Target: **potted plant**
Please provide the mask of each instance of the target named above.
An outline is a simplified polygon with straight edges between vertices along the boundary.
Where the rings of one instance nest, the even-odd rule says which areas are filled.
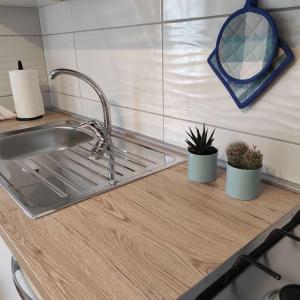
[[[208,138],[208,131],[204,124],[203,126],[202,135],[197,127],[195,134],[191,129],[187,134],[190,139],[185,139],[188,146],[188,176],[189,180],[198,182],[203,183],[207,183],[216,180],[217,174],[217,168],[218,150],[213,146],[215,129]]]
[[[257,198],[260,192],[261,186],[261,175],[263,156],[259,150],[257,150],[255,146],[249,147],[246,143],[242,142],[236,142],[229,145],[226,150],[226,154],[228,160],[226,174],[227,172],[226,189],[226,193],[231,197],[235,199],[244,200],[251,200]]]

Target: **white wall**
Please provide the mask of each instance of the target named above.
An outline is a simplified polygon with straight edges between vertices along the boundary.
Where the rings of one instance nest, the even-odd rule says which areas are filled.
[[[53,68],[62,67],[75,69],[85,73],[95,79],[107,94],[111,105],[114,125],[142,133],[184,147],[185,130],[190,125],[205,123],[217,128],[216,141],[223,159],[225,146],[233,140],[242,139],[251,144],[255,144],[262,150],[267,173],[300,184],[300,171],[297,163],[300,152],[300,90],[297,86],[300,79],[300,0],[284,0],[280,1],[260,0],[261,5],[270,10],[278,24],[280,34],[292,47],[296,56],[296,63],[249,109],[239,110],[225,89],[208,66],[206,60],[214,45],[219,30],[227,15],[244,5],[243,0],[161,0],[116,0],[70,0],[40,8],[39,9],[47,68],[48,72]],[[50,84],[53,105],[66,110],[91,117],[101,117],[98,99],[91,89],[85,84],[73,78],[59,77]]]
[[[49,97],[47,93],[49,89],[48,86],[43,47],[38,12],[37,8],[30,8],[10,7],[0,6],[0,105],[3,105],[10,109],[14,110],[12,95],[9,80],[8,71],[17,68],[17,61],[21,59],[25,68],[33,68],[38,70],[41,87],[46,102]]]

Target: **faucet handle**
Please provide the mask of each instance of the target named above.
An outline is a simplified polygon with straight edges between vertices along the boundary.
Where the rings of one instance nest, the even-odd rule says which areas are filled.
[[[99,121],[95,120],[87,120],[89,121],[85,121],[80,124],[81,125],[88,125],[92,126],[96,125]]]
[[[101,124],[98,120],[89,120],[91,121],[86,121],[81,123],[79,126],[79,128],[87,128],[93,131],[96,136],[103,141],[107,140],[106,139],[105,134],[103,132],[102,128],[103,128]]]

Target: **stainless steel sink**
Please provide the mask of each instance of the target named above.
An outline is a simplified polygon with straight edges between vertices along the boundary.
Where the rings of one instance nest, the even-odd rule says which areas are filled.
[[[68,122],[64,121],[40,127],[0,134],[0,183],[30,218],[35,219],[91,197],[138,179],[176,164],[185,160],[185,156],[173,148],[142,136],[135,136],[123,130],[114,130],[112,134],[112,145],[109,149],[105,148],[101,158],[93,161],[91,153],[97,143],[98,139],[90,132],[84,129],[78,129],[80,122],[75,120]],[[114,172],[114,181],[110,181],[112,172]]]
[[[50,153],[59,150],[64,150],[83,143],[88,142],[93,140],[93,136],[92,136],[69,125],[70,126],[58,126],[41,129],[35,129],[28,131],[16,133],[2,138],[0,140],[0,160],[13,160],[37,155],[45,153]]]

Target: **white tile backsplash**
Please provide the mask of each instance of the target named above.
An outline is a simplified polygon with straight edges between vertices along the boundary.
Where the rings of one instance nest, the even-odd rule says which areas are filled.
[[[51,108],[52,104],[51,103],[51,97],[50,92],[43,92],[42,94],[44,105],[46,109],[49,108]]]
[[[39,12],[41,21],[41,29],[43,34],[48,34],[67,33],[73,31],[91,30],[105,28],[125,26],[150,23],[160,22],[161,18],[161,0],[112,0],[108,1],[90,0],[67,0],[54,5],[48,5],[39,8]]]
[[[38,70],[39,78],[42,91],[48,91],[48,84],[43,47],[38,10],[37,8],[25,7],[0,6],[0,105],[3,105],[9,109],[14,110],[13,100],[11,96],[11,91],[8,71],[16,69],[18,60],[22,60],[24,67],[28,69],[31,68]]]
[[[121,107],[113,106],[112,109],[112,121],[114,125],[131,131],[136,132],[156,139],[163,140],[163,116],[154,114],[125,108]]]
[[[300,47],[300,20],[299,16],[300,10],[298,9],[296,10],[291,10],[275,12],[271,13],[272,16],[277,24],[279,36],[291,47],[295,48],[296,47]],[[298,4],[300,8],[300,0]]]
[[[112,108],[113,124],[118,126],[170,142],[184,147],[185,129],[188,124],[201,123],[205,122],[212,127],[217,126],[216,142],[221,148],[221,156],[225,146],[233,139],[242,139],[249,143],[256,143],[264,153],[266,170],[269,174],[295,182],[300,184],[300,175],[295,163],[299,154],[300,128],[299,116],[300,112],[300,92],[297,86],[300,79],[300,26],[299,22],[300,0],[288,0],[284,1],[264,0],[259,1],[259,5],[270,10],[278,25],[280,36],[289,43],[296,55],[297,60],[269,90],[250,108],[240,111],[208,65],[206,60],[214,47],[219,30],[229,14],[243,6],[245,0],[230,0],[226,1],[212,0],[162,0],[125,0],[121,1],[69,0],[61,3],[40,8],[40,15],[48,70],[58,67],[67,67],[79,70],[94,79],[103,89],[107,95]],[[72,81],[68,83],[62,79],[50,88],[55,92],[52,98],[54,106],[93,118],[101,116],[101,111],[97,97],[91,88],[81,81],[79,87]],[[71,46],[74,33],[75,45]],[[166,22],[161,23],[161,14]],[[76,97],[61,94],[74,94]]]
[[[217,128],[215,135],[215,144],[219,151],[219,158],[226,160],[225,155],[225,150],[228,143],[241,140],[245,141],[251,145],[256,145],[264,155],[264,172],[273,176],[294,182],[300,182],[299,166],[294,162],[297,161],[300,154],[300,145],[296,145],[265,138],[255,136],[230,130]],[[189,127],[194,128],[195,125],[202,126],[202,124],[193,123],[188,121],[184,121],[171,118],[165,117],[164,122],[164,129],[165,141],[168,143],[174,144],[181,147],[186,147],[184,140],[185,132]],[[215,127],[208,126],[207,128],[211,131]]]
[[[93,31],[75,33],[77,57],[78,61],[78,70],[86,74],[95,80],[103,89],[107,95],[110,103],[122,106],[143,110],[149,112],[162,113],[162,67],[161,44],[161,36],[160,25],[145,26]],[[97,100],[97,96],[90,87],[80,81],[82,97]]]
[[[0,99],[0,105],[3,106],[13,112],[15,112],[15,108],[14,103],[13,96],[1,96]],[[50,93],[48,92],[42,92],[42,95],[44,103],[45,108],[50,108],[51,106],[51,102]]]
[[[245,0],[228,0],[224,1],[216,0],[164,0],[164,20],[174,20],[181,19],[217,16],[230,14],[237,10],[242,8],[245,4]],[[288,0],[282,1],[266,0],[262,0],[258,2],[259,7],[266,9],[275,9],[291,7],[299,7],[300,5],[299,0]]]
[[[300,122],[298,122],[300,111],[299,92],[295,87],[300,80],[300,49],[294,49],[296,60],[293,66],[261,97],[249,109],[239,110],[227,91],[206,62],[211,50],[210,46],[216,38],[215,30],[220,24],[214,19],[198,20],[164,25],[164,44],[165,48],[164,69],[165,88],[164,93],[165,115],[197,122],[203,122],[228,129],[237,130],[253,134],[271,137],[297,143],[300,141]]]
[[[119,127],[142,134],[158,139],[163,140],[163,116],[139,111],[121,107],[115,106],[111,106],[111,110],[112,120],[113,125]],[[103,120],[102,108],[99,101],[90,100],[71,96],[63,95],[59,93],[51,93],[51,97],[52,105],[60,109],[84,116],[88,118]]]
[[[161,18],[161,5],[160,0],[121,0],[123,1],[115,0],[106,1],[92,0],[72,0],[71,3],[72,14],[73,30],[76,31],[114,27],[159,22]]]
[[[50,5],[57,4],[57,0],[37,0],[36,3],[37,1],[37,6],[40,7],[46,6]]]
[[[42,36],[0,36],[0,96],[4,96],[11,95],[11,91],[9,79],[8,71],[17,69],[17,61],[22,60],[24,68],[31,69],[37,69],[39,73],[39,78],[42,91],[48,91],[48,83],[47,76],[45,68],[45,61],[43,49]]]
[[[48,75],[53,69],[60,68],[65,68],[77,70],[76,56],[75,52],[74,41],[74,36],[73,32],[68,34],[48,35],[43,37],[44,51],[46,61],[47,71]],[[54,91],[76,96],[80,96],[79,84],[79,80],[76,78],[64,75],[60,75],[54,80],[49,80],[49,85],[52,91]]]
[[[39,8],[39,13],[42,35],[48,34],[65,33],[72,31],[72,21],[71,16],[70,1],[66,0],[56,4],[44,6]]]
[[[164,20],[173,20],[190,18],[205,17],[229,14],[242,7],[245,1],[241,0],[230,0],[230,5],[228,5],[228,1],[212,0],[201,0],[201,2],[198,0],[164,0]]]
[[[38,10],[37,9],[22,7],[18,7],[2,6],[0,9],[0,35],[40,35],[41,33]]]
[[[15,109],[13,99],[13,97],[11,96],[7,96],[5,97],[0,97],[0,105],[3,106],[11,111],[13,111],[14,113]]]
[[[81,100],[81,98],[71,96],[53,92],[50,92],[51,102],[52,106],[53,106],[62,110],[70,112],[75,114],[82,115],[89,117],[84,110],[84,106],[85,102]],[[102,120],[102,116],[98,119]]]

